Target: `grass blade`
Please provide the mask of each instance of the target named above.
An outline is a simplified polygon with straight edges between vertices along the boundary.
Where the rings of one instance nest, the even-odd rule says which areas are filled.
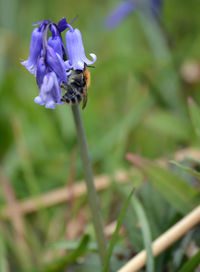
[[[154,270],[154,260],[152,252],[152,246],[151,248],[152,242],[152,240],[150,228],[146,214],[144,209],[142,205],[139,200],[135,197],[132,201],[133,207],[135,210],[138,217],[139,221],[141,225],[142,232],[144,245],[147,252],[147,272],[153,272]]]
[[[188,102],[189,111],[192,123],[193,126],[196,134],[199,139],[200,135],[200,110],[196,104],[191,97],[190,99],[189,97]]]
[[[66,256],[57,260],[53,263],[45,267],[45,269],[41,270],[33,270],[33,272],[44,272],[42,271],[49,272],[60,272],[64,270],[68,265],[76,261],[78,257],[79,257],[83,254],[84,254],[87,249],[88,244],[90,239],[89,235],[84,235],[84,236],[80,242],[80,243],[77,248]]]
[[[160,167],[155,164],[136,155],[131,154],[127,154],[127,159],[134,165],[140,168],[143,173],[147,176],[148,180],[172,206],[175,210],[183,214],[186,214],[192,210],[199,202],[197,198],[199,194],[195,189],[188,185],[185,181],[168,170]]]
[[[179,271],[180,272],[190,272],[195,270],[200,263],[200,249],[191,259],[190,258]]]
[[[134,188],[129,195],[124,205],[119,217],[116,228],[109,244],[109,245],[105,261],[102,271],[103,272],[107,272],[108,270],[111,257],[114,247],[117,241],[119,231],[121,226],[123,222],[124,217],[128,208],[130,201],[134,191]]]
[[[182,165],[181,164],[174,161],[171,161],[171,163],[183,170],[188,173],[198,178],[199,181],[200,177],[200,172],[198,172],[195,170],[189,167]]]
[[[5,245],[3,237],[1,231],[0,234],[0,271],[3,272],[7,272],[9,271],[8,264],[6,258],[5,249]]]

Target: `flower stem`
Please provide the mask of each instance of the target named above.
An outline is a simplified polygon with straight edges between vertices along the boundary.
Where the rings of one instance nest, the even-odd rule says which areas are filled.
[[[81,157],[83,168],[86,184],[87,185],[88,197],[89,205],[91,210],[93,223],[95,231],[101,262],[103,267],[106,255],[106,242],[103,230],[103,226],[99,203],[96,190],[94,184],[94,180],[92,168],[91,163],[89,156],[87,143],[83,125],[79,107],[78,105],[72,105],[72,110],[76,128]]]

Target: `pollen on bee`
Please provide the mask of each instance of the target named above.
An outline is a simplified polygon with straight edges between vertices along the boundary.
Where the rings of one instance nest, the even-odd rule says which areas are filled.
[[[88,88],[89,87],[91,82],[91,78],[90,73],[88,70],[89,69],[85,69],[83,72],[84,76],[86,80],[86,84]]]

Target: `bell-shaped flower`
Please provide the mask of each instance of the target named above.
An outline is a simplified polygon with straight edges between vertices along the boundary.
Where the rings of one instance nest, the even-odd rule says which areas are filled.
[[[37,62],[37,61],[40,56],[42,48],[42,37],[43,31],[42,33],[41,28],[35,28],[32,33],[31,39],[30,50],[29,56],[27,60],[20,63],[25,66],[29,72],[34,74],[35,73],[35,69]]]
[[[49,37],[48,42],[47,42],[49,46],[53,48],[55,52],[61,56],[61,57],[63,56],[62,45],[61,40],[59,36],[54,36],[56,37]]]
[[[63,55],[63,52],[62,47],[64,47],[64,46],[60,33],[57,28],[53,23],[50,27],[50,30],[52,34],[51,38],[50,36],[49,38],[47,44],[48,42],[48,45],[52,47],[56,53],[58,53],[61,57],[62,59]]]
[[[42,84],[41,84],[39,96],[35,97],[34,102],[40,105],[45,105],[45,108],[54,109],[56,104],[61,104],[61,89],[59,86],[59,82],[57,76],[55,72],[49,72],[44,76]]]
[[[67,55],[68,59],[67,63],[68,63],[70,68],[74,70],[84,70],[84,66],[93,64],[96,60],[97,58],[95,54],[90,54],[90,55],[92,58],[92,60],[90,60],[86,57],[83,43],[82,38],[81,32],[77,29],[73,29],[70,24],[67,26],[71,29],[66,32],[66,37],[65,35],[66,41]]]
[[[67,82],[66,66],[64,60],[62,59],[58,53],[56,53],[52,47],[47,45],[46,50],[46,61],[47,65],[50,69],[50,70],[54,71],[60,80],[62,82],[68,83]]]
[[[48,69],[46,65],[46,63],[44,59],[44,57],[42,57],[38,59],[36,70],[36,79],[38,87],[41,88],[41,84],[42,86],[44,76],[48,73]]]

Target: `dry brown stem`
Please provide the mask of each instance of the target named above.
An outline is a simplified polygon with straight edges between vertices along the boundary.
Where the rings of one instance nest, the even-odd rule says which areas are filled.
[[[186,233],[196,225],[200,222],[200,206],[196,208],[190,213],[172,227],[159,237],[152,243],[152,248],[153,256],[157,256],[170,246],[173,244],[178,240]],[[146,263],[146,256],[147,258],[146,250],[143,250],[122,267],[118,272],[135,272],[142,268]]]
[[[85,184],[83,181],[79,181],[81,182],[76,182],[76,184],[70,187],[66,186],[57,190],[55,190],[51,192],[46,193],[41,196],[30,198],[26,200],[20,201],[18,201],[18,210],[20,210],[21,214],[24,214],[33,212],[37,210],[41,207],[47,207],[55,205],[63,202],[71,200],[71,196],[72,194],[75,198],[82,195],[86,193],[86,189]],[[113,179],[107,175],[101,175],[103,176],[96,177],[95,180],[95,186],[98,191],[100,191],[106,188],[111,184]],[[117,182],[121,183],[125,183],[128,181],[128,177],[129,177],[128,173],[124,171],[118,171],[114,176],[114,180]],[[12,216],[13,211],[13,207],[12,207],[8,205],[2,208],[1,209],[0,216],[4,218],[11,218]]]

